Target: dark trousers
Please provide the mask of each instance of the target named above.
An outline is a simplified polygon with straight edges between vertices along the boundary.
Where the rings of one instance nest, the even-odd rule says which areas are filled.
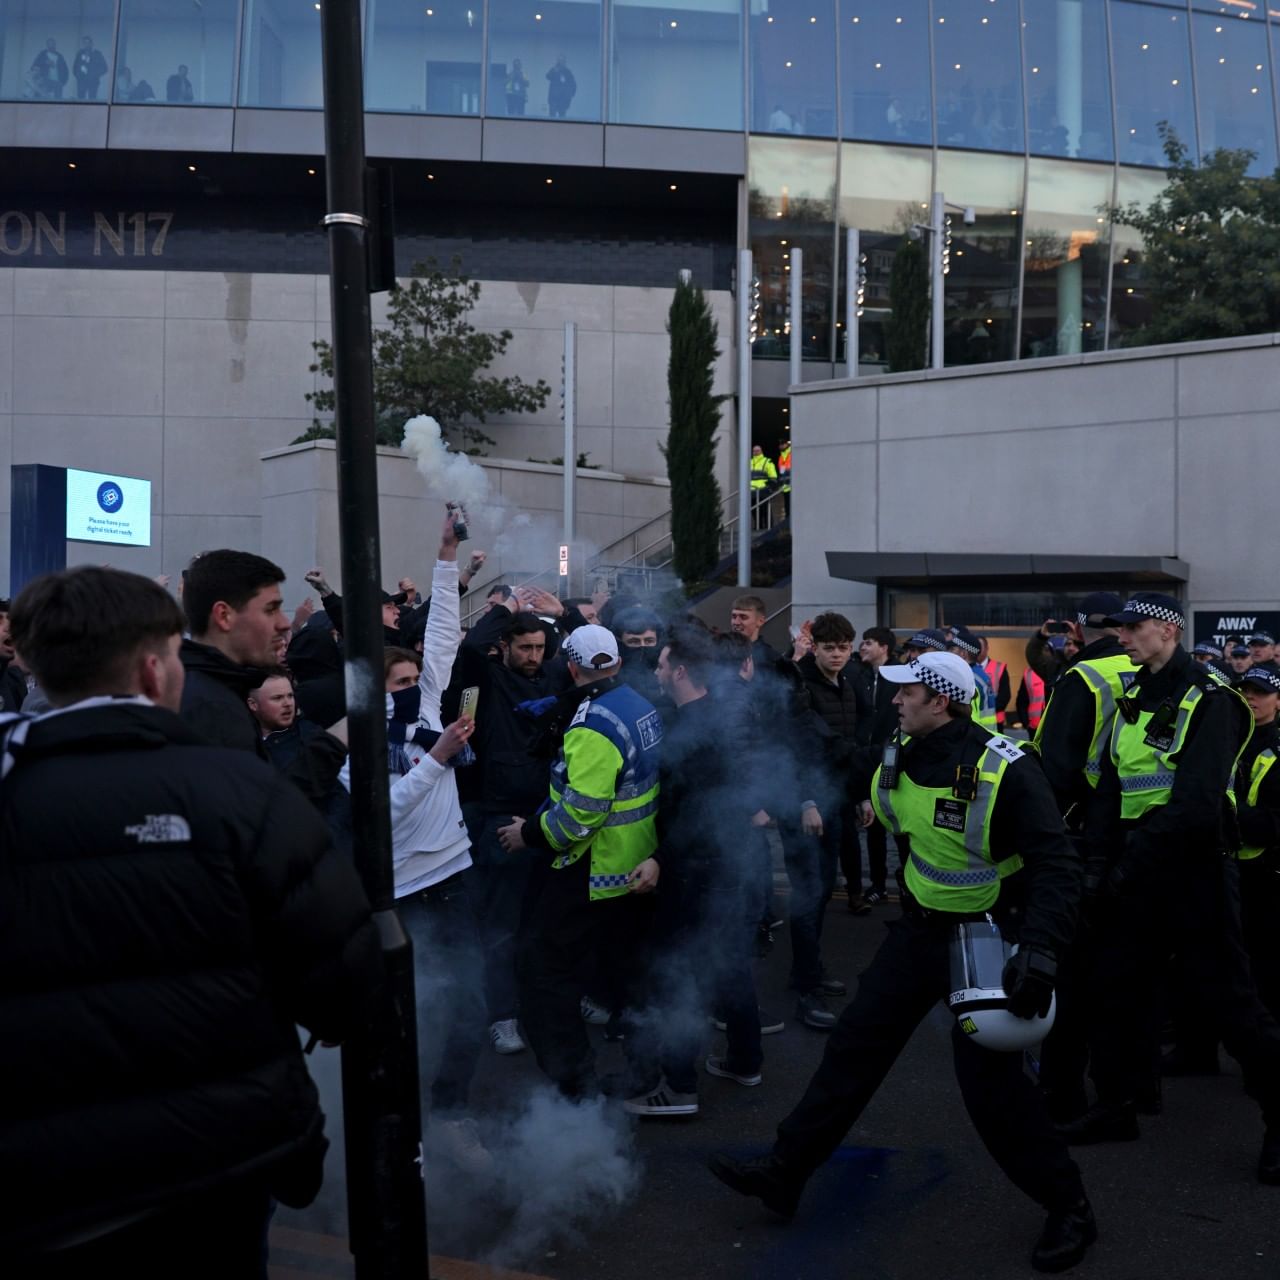
[[[594,962],[595,981],[614,1015],[622,1015],[624,1029],[630,1024],[626,1011],[639,1007],[642,999],[646,939],[654,906],[653,895],[627,894],[591,902],[588,883],[590,856],[588,852],[569,866],[539,875],[526,929],[518,947],[519,995],[523,1030],[541,1069],[568,1097],[582,1097],[596,1091],[595,1054],[581,1016],[580,1002],[584,989],[584,975]],[[627,1052],[633,1054],[635,1037],[628,1034]]]
[[[787,872],[790,883],[789,929],[792,952],[791,985],[803,994],[815,990],[822,979],[821,936],[827,907],[833,891],[841,841],[842,824],[839,811],[834,809],[830,815],[824,814],[824,828],[822,837],[807,836],[797,827],[784,827],[781,831]]]
[[[420,1076],[425,1088],[429,1081],[431,1111],[445,1113],[467,1108],[469,1091],[486,1033],[483,987],[484,960],[470,892],[471,870],[458,873],[442,883],[398,900],[397,909],[413,947],[418,1026]]]
[[[1259,1099],[1268,1125],[1280,1125],[1280,1027],[1259,998],[1251,976],[1241,931],[1238,863],[1213,855],[1172,856],[1156,875],[1147,877],[1122,898],[1099,904],[1097,947],[1091,985],[1092,1027],[1090,1038],[1092,1072],[1101,1102],[1115,1104],[1134,1099],[1150,1066],[1150,1027],[1133,1013],[1149,1007],[1172,954],[1178,953],[1183,988],[1176,997],[1190,1009],[1213,1010],[1227,1051],[1240,1063]]]
[[[850,898],[858,897],[862,891],[860,826],[854,813],[847,809],[842,816],[842,834],[840,852],[840,866],[848,886]],[[884,894],[887,887],[887,832],[877,819],[864,832],[866,841],[869,890]]]
[[[774,1153],[797,1178],[805,1178],[833,1154],[876,1091],[921,1020],[949,991],[949,946],[952,928],[942,919],[910,916],[888,922],[889,934],[858,983],[854,999],[846,1006],[826,1043],[823,1059],[799,1105],[780,1123]],[[1022,1054],[984,1050],[953,1026],[952,1037],[955,1071],[967,1110],[985,1146],[1013,1184],[1047,1208],[1066,1208],[1084,1195],[1079,1171],[1048,1119],[1040,1093],[1024,1071]]]
[[[660,884],[643,1013],[638,1018],[638,1054],[635,1064],[643,1088],[654,1084],[660,1074],[676,1092],[693,1093],[697,1090],[699,1056],[707,1037],[707,1015],[714,1009],[726,1024],[729,1068],[746,1075],[757,1072],[763,1060],[758,1005],[753,972],[753,945],[758,924],[758,902],[754,884],[716,884],[714,878],[699,876],[677,885],[674,876]]]
[[[77,1247],[23,1260],[6,1262],[5,1273],[13,1280],[96,1280],[100,1277],[121,1277],[130,1280],[216,1280],[266,1280],[266,1234],[273,1204],[264,1183],[255,1180],[215,1189],[198,1198],[182,1202]]]
[[[474,874],[478,882],[477,913],[484,958],[484,988],[489,1021],[516,1018],[518,1001],[516,973],[517,940],[526,914],[535,856],[529,849],[508,855],[502,848],[497,836],[498,829],[511,823],[510,814],[485,814],[478,823],[473,839]]]

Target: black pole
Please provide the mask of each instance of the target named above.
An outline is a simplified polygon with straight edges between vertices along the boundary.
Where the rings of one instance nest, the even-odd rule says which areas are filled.
[[[389,1000],[372,1012],[368,1029],[344,1045],[342,1059],[350,1238],[358,1280],[425,1280],[428,1274],[425,1201],[422,1178],[420,1097],[417,1064],[416,1013],[411,947],[394,910],[382,653],[379,528],[365,194],[366,178],[359,0],[323,0],[322,21],[328,211],[325,221],[329,236],[346,683],[355,860],[375,913],[388,974]]]

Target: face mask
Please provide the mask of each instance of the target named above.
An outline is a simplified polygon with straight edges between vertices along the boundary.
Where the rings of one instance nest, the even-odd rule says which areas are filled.
[[[390,693],[392,708],[391,719],[400,723],[411,724],[418,722],[421,700],[421,688],[417,685]]]
[[[636,667],[641,666],[652,670],[656,669],[661,650],[658,646],[632,648],[624,647],[622,651],[622,659],[624,667]]]

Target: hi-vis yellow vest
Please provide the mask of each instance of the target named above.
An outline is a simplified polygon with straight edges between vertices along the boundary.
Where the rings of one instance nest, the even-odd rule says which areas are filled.
[[[977,762],[977,794],[973,801],[956,799],[950,786],[931,788],[915,785],[900,768],[895,789],[881,787],[881,770],[878,766],[872,781],[871,802],[880,822],[897,836],[906,835],[911,850],[904,867],[906,886],[918,902],[927,909],[971,914],[989,909],[999,896],[999,881],[1023,866],[1020,855],[996,862],[990,852],[991,820],[1000,783],[1010,764],[1023,756],[1021,749],[1009,739],[992,735]]]
[[[1084,767],[1085,778],[1091,788],[1097,788],[1104,753],[1108,750],[1113,723],[1116,713],[1116,700],[1124,695],[1132,684],[1138,668],[1125,654],[1078,661],[1062,674],[1055,689],[1074,675],[1084,681],[1093,696],[1095,708],[1094,728]],[[1041,744],[1048,724],[1052,724],[1053,698],[1051,693],[1033,741],[1038,749]]]
[[[1256,756],[1251,766],[1250,783],[1245,802],[1250,806],[1256,806],[1261,786],[1267,774],[1276,763],[1277,757],[1275,749],[1267,748]],[[1260,856],[1264,850],[1264,846],[1245,846],[1238,850],[1236,857],[1242,861],[1252,860]]]

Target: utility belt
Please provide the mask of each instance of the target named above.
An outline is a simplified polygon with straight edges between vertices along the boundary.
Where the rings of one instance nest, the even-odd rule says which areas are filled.
[[[957,924],[969,922],[986,922],[990,917],[995,919],[1005,937],[1012,941],[1017,941],[1023,916],[1023,877],[1018,874],[1001,881],[1000,895],[988,910],[979,912],[956,912],[923,907],[906,885],[904,871],[900,866],[894,874],[899,889],[900,903],[904,917],[944,931]]]

